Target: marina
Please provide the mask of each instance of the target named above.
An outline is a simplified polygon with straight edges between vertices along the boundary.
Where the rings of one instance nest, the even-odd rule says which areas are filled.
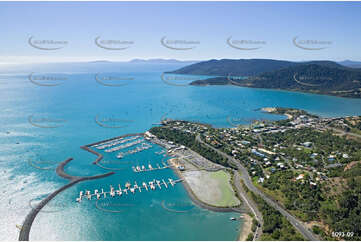
[[[134,172],[145,172],[150,171],[161,170],[166,169],[171,167],[172,166],[167,164],[163,162],[162,161],[162,166],[160,166],[157,162],[156,166],[158,167],[154,167],[149,163],[147,167],[145,165],[141,165],[133,166],[132,168]]]
[[[119,183],[116,191],[112,185],[110,185],[109,190],[110,191],[105,191],[102,187],[100,193],[98,189],[95,189],[93,194],[90,190],[81,191],[80,190],[79,195],[80,196],[75,199],[78,203],[82,202],[83,198],[90,200],[94,197],[98,200],[102,198],[107,198],[107,194],[112,198],[114,198],[117,194],[120,198],[123,194],[128,195],[128,191],[134,195],[137,192],[141,193],[142,191],[141,186],[138,186],[137,182],[135,181],[133,185],[131,183],[127,182],[124,186],[124,190]],[[162,189],[162,185],[167,189],[170,184],[173,188],[177,183],[184,181],[181,179],[174,180],[170,178],[168,178],[168,182],[163,179],[160,181],[161,180],[152,179],[154,180],[147,182],[149,183],[143,182],[142,183],[143,188],[147,191],[152,190],[157,190],[157,186],[160,191]]]
[[[135,149],[130,150],[126,152],[119,152],[116,157],[119,159],[123,158],[124,156],[137,153],[151,148],[152,147],[151,145],[146,143],[142,143],[139,147],[138,145]]]
[[[108,149],[104,150],[104,151],[108,153],[116,151],[123,149],[128,148],[141,143],[145,140],[143,139],[140,139],[136,140],[132,142],[124,144]],[[113,144],[112,146],[114,146]]]
[[[94,147],[99,150],[102,150],[116,145],[125,143],[131,141],[135,140],[141,137],[141,136],[137,136],[139,135],[133,137],[127,138],[126,139],[122,137],[113,139],[109,141],[104,141],[100,143],[93,145],[90,147]]]

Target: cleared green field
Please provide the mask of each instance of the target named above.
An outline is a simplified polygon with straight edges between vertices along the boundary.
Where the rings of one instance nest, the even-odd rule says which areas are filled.
[[[220,206],[233,206],[241,204],[235,195],[231,185],[230,186],[230,181],[231,177],[230,174],[224,171],[218,171],[216,172],[209,173],[211,178],[216,180],[218,184],[218,187],[222,193],[221,197],[222,198],[215,201],[215,205]]]

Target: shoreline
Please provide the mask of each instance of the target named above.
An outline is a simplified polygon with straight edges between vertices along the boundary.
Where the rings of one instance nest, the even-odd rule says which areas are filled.
[[[252,231],[252,217],[250,215],[246,214],[243,215],[243,220],[244,222],[242,226],[242,228],[238,237],[238,241],[247,241],[245,240],[249,237],[248,236]]]
[[[243,212],[240,208],[234,207],[219,207],[211,205],[207,203],[206,203],[197,197],[197,196],[193,191],[189,184],[184,177],[180,171],[176,168],[172,166],[171,165],[171,169],[175,172],[178,177],[179,178],[183,180],[182,185],[183,183],[183,186],[187,192],[192,201],[197,205],[202,208],[210,210],[216,212],[237,212],[243,214]]]
[[[288,117],[286,118],[290,120],[294,117],[291,114],[287,113],[281,114],[277,113],[277,108],[275,107],[265,107],[261,108],[261,111],[266,113],[273,114],[282,115]]]
[[[242,203],[237,207],[219,207],[211,205],[205,202],[198,198],[196,194],[195,194],[187,181],[180,170],[173,166],[169,166],[177,176],[178,178],[183,180],[182,184],[192,202],[201,208],[206,209],[210,211],[217,212],[234,212],[239,213],[242,218],[243,222],[241,227],[237,236],[237,241],[243,241],[247,238],[252,226],[252,220],[251,218],[244,209]],[[162,147],[168,150],[167,146],[161,142],[158,138],[154,139],[150,139],[149,141]]]
[[[198,87],[218,86],[231,86],[243,88],[249,88],[262,90],[271,91],[277,91],[295,93],[305,94],[316,95],[327,96],[332,97],[350,99],[361,99],[361,97],[343,96],[331,93],[323,93],[319,92],[305,91],[298,89],[291,89],[275,88],[257,87],[244,85],[240,85],[236,83],[232,82],[234,83],[216,84],[207,84],[209,83],[203,84],[189,84],[187,85]],[[181,75],[188,75],[186,74],[178,74]]]
[[[172,166],[171,165],[171,169],[176,173],[179,178],[183,180],[182,184],[193,203],[194,203],[201,208],[209,210],[215,212],[234,212],[239,213],[242,218],[243,222],[237,236],[237,241],[245,241],[251,231],[252,225],[252,221],[250,216],[244,211],[239,207],[231,208],[233,207],[216,207],[212,205],[205,203],[196,196],[188,183],[181,173],[178,169]]]

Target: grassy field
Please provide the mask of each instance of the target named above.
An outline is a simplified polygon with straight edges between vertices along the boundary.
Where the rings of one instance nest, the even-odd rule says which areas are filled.
[[[217,206],[234,206],[239,204],[240,203],[235,194],[230,184],[230,180],[231,178],[230,174],[224,171],[216,171],[218,172],[214,172],[210,173],[210,177],[213,179],[217,180],[218,186],[222,194],[221,199],[215,202]]]

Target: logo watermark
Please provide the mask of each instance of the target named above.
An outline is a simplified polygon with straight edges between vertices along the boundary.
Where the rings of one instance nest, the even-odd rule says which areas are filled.
[[[166,38],[168,37],[164,36],[165,37],[161,38],[161,45],[169,49],[176,50],[190,50],[196,48],[196,46],[200,44],[200,41],[188,40],[171,40]]]
[[[261,119],[241,117],[229,116],[227,116],[226,119],[227,123],[231,126],[234,127],[238,127],[242,125],[249,125],[247,124],[253,125],[263,123],[270,123],[271,121],[267,119]]]
[[[312,201],[300,199],[296,199],[293,203],[294,207],[298,210],[309,213],[317,213],[317,210],[311,207],[313,206]]]
[[[200,79],[199,78],[195,77],[182,75],[178,75],[172,74],[162,73],[160,79],[165,83],[169,85],[176,86],[189,86],[189,83]],[[185,82],[187,83],[184,83]]]
[[[108,50],[125,50],[129,48],[133,45],[134,45],[134,41],[126,40],[114,40],[107,39],[109,40],[101,39],[101,37],[99,36],[95,38],[95,44],[100,48]]]
[[[262,40],[240,40],[232,39],[232,36],[231,36],[227,39],[226,43],[231,47],[240,50],[257,50],[261,48],[265,45],[267,44],[267,42]]]
[[[35,115],[30,115],[28,118],[28,122],[32,125],[39,128],[58,128],[63,126],[66,121],[67,120],[59,119],[55,119],[48,117],[41,117],[37,118],[33,116]]]
[[[30,209],[37,209],[38,204],[50,194],[44,194],[36,193],[34,196],[36,197],[26,201],[22,200],[24,199],[19,199],[14,202],[12,201],[15,199],[9,199],[7,205],[9,210],[24,210],[24,212]],[[60,212],[66,209],[69,204],[67,201],[51,200],[38,212],[43,213],[55,213]]]
[[[67,207],[68,203],[68,202],[59,201],[55,200],[52,200],[46,204],[39,212],[46,213],[55,213],[63,211]],[[36,208],[39,203],[49,195],[50,194],[43,194],[33,199],[29,200],[28,204],[30,208],[34,209],[38,209]]]
[[[29,74],[28,78],[30,82],[36,85],[41,86],[51,87],[61,85],[64,81],[68,80],[67,77],[63,76],[54,75],[48,74],[42,74],[34,75],[34,72],[33,72]]]
[[[131,164],[134,162],[132,161],[120,161],[104,160],[100,160],[99,163],[103,164],[107,165],[105,164],[111,164],[109,165],[114,164]]]
[[[332,41],[318,40],[310,40],[312,39],[304,40],[298,38],[300,37],[297,36],[295,37],[294,37],[292,41],[295,46],[301,49],[308,50],[322,50],[328,48],[333,44]]]
[[[135,204],[115,203],[117,202],[115,202],[103,201],[97,200],[95,204],[96,208],[104,212],[113,213],[121,213],[127,211],[127,208],[135,206]],[[122,208],[124,209],[121,209]]]
[[[34,38],[32,35],[28,40],[28,44],[32,47],[41,50],[47,50],[45,51],[58,50],[64,48],[67,44],[68,46],[68,41],[60,40],[43,39],[41,40],[34,39]]]
[[[260,76],[235,76],[230,73],[230,74],[227,75],[227,80],[231,83],[235,85],[239,85],[241,81],[251,81],[264,80],[268,80],[268,78]]]
[[[170,212],[179,213],[184,213],[191,212],[195,207],[192,203],[188,202],[180,202],[182,201],[176,202],[166,202],[164,199],[161,203],[162,208]]]
[[[99,115],[98,115],[96,116],[95,117],[95,122],[100,126],[106,128],[123,128],[127,127],[131,124],[134,123],[134,120],[128,120],[119,118],[111,117],[99,117]]]
[[[301,85],[305,86],[314,87],[318,87],[322,85],[325,81],[329,81],[333,80],[333,78],[325,76],[314,76],[300,75],[297,73],[295,73],[293,77],[294,81]],[[323,82],[319,84],[314,84],[309,82],[311,81],[316,81],[321,82],[319,81]]]
[[[38,161],[28,160],[28,164],[33,167],[40,170],[54,170],[60,162],[52,161]]]
[[[118,74],[117,75],[103,74],[102,74],[99,73],[95,75],[95,79],[98,84],[109,87],[119,87],[128,85],[131,82],[129,81],[134,81],[135,78],[130,76],[125,76],[127,75],[122,76]]]

